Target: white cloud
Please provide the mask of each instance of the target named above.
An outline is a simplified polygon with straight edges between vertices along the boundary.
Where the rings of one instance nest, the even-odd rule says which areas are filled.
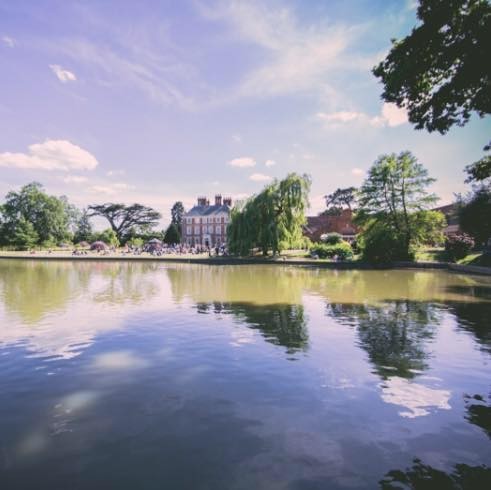
[[[367,125],[375,127],[382,127],[386,126],[393,127],[406,123],[408,120],[406,111],[391,103],[384,103],[381,110],[381,114],[372,117],[365,113],[354,111],[342,111],[329,113],[321,112],[317,113],[317,118],[324,122],[327,129],[336,128],[350,124]]]
[[[384,103],[382,109],[382,117],[387,124],[391,127],[397,126],[408,122],[407,111],[403,108],[399,108],[396,104],[390,103]]]
[[[276,161],[270,159],[266,161],[265,164],[266,167],[271,167],[276,165]]]
[[[253,158],[249,157],[239,157],[241,158],[236,158],[227,163],[230,165],[236,167],[242,167],[240,168],[247,167],[253,167],[256,165],[256,161]]]
[[[264,182],[272,180],[272,177],[269,176],[264,174],[258,173],[253,173],[255,174],[250,175],[249,179],[253,181],[260,182]]]
[[[102,185],[93,185],[88,189],[93,193],[103,194],[110,195],[114,195],[122,191],[134,189],[135,187],[126,183],[122,182],[118,182],[118,183]]]
[[[63,83],[69,82],[72,81],[76,81],[77,79],[74,73],[68,70],[64,69],[59,65],[49,65],[49,66],[58,79]]]
[[[78,184],[83,183],[88,181],[88,178],[84,176],[78,176],[74,175],[72,176],[70,175],[62,178],[63,182],[70,184],[71,183]]]
[[[0,153],[0,167],[10,167],[27,169],[48,170],[61,170],[65,171],[76,170],[94,170],[99,163],[92,154],[67,140],[48,140],[43,143],[39,143],[33,144],[28,147],[29,153],[12,153],[10,152]]]
[[[365,173],[365,171],[363,169],[354,167],[351,171],[351,174],[354,176],[359,177],[363,176]]]
[[[16,45],[16,41],[11,37],[4,35],[6,36],[2,36],[1,40],[7,47],[12,48]]]
[[[126,173],[125,170],[121,169],[118,169],[114,170],[110,170],[106,172],[106,176],[112,177],[115,176],[123,175]]]
[[[234,134],[233,136],[232,134],[232,139],[237,143],[241,143],[242,141],[242,137],[238,134]]]

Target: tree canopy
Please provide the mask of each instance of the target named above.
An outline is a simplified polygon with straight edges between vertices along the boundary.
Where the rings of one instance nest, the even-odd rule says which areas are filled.
[[[376,77],[380,78],[384,84],[383,99],[396,104],[407,109],[409,119],[418,129],[425,128],[429,131],[437,131],[444,133],[454,125],[464,126],[474,111],[481,117],[491,112],[491,69],[487,60],[491,59],[491,4],[486,0],[420,0],[417,15],[420,22],[407,37],[401,40],[393,40],[392,48],[387,56],[373,71]]]
[[[356,197],[357,188],[353,187],[349,187],[347,188],[338,188],[332,193],[328,195],[324,196],[326,203],[326,212],[329,214],[338,214],[344,209],[349,209],[351,212],[356,204],[357,195]]]
[[[54,245],[71,238],[70,226],[73,220],[75,208],[69,204],[66,198],[60,198],[46,194],[41,184],[34,182],[22,187],[19,192],[11,191],[7,194],[5,202],[0,208],[1,240],[4,245],[15,246],[19,248],[28,248],[38,244]]]
[[[228,230],[228,243],[230,251],[241,255],[248,255],[256,248],[260,249],[265,256],[270,249],[275,255],[285,248],[289,248],[301,245],[303,238],[302,227],[305,222],[305,211],[308,206],[308,195],[310,188],[310,178],[306,175],[291,173],[283,180],[274,182],[264,188],[262,192],[252,197],[241,206],[234,207],[231,214],[231,220]]]
[[[128,206],[120,203],[108,203],[100,205],[93,205],[89,206],[89,216],[100,216],[106,218],[118,239],[120,243],[124,241],[135,229],[144,231],[158,224],[162,214],[151,208],[137,203]]]
[[[426,189],[435,181],[411,153],[406,151],[399,154],[382,155],[374,162],[359,192],[359,209],[355,220],[362,226],[362,238],[368,243],[368,249],[383,252],[390,260],[411,258],[411,246],[441,238],[441,231],[445,223],[443,215],[438,212],[430,212],[426,210],[437,201],[437,197]]]
[[[491,67],[488,61],[491,57],[491,5],[489,0],[420,0],[417,15],[420,22],[405,39],[392,41],[392,49],[384,60],[372,72],[384,83],[383,99],[407,109],[409,119],[419,129],[425,128],[429,131],[447,132],[453,125],[462,126],[468,122],[473,112],[482,117],[491,113]],[[466,168],[469,181],[481,181],[491,176],[491,156],[486,156]]]
[[[171,223],[165,232],[164,239],[165,244],[174,245],[180,243],[180,239],[181,239],[179,231],[176,224],[172,223]]]
[[[178,201],[172,206],[171,211],[171,223],[174,224],[179,232],[181,231],[182,219],[185,212],[185,209],[182,202]]]
[[[484,187],[476,189],[474,193],[463,204],[460,209],[459,216],[459,222],[462,230],[470,235],[475,239],[476,243],[482,246],[491,238],[491,189]]]

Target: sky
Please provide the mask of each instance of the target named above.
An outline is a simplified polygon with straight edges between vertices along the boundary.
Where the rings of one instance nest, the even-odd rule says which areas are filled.
[[[291,172],[308,173],[312,178],[311,214],[324,209],[323,196],[342,186],[360,186],[369,167],[380,154],[410,150],[437,180],[433,189],[444,204],[452,201],[454,193],[467,191],[463,166],[480,158],[491,129],[490,120],[474,116],[465,128],[455,128],[445,135],[413,129],[404,111],[381,100],[382,87],[370,70],[390,50],[390,39],[405,37],[416,23],[415,0],[143,0],[136,1],[0,0],[0,196],[33,180],[42,183],[50,194],[65,195],[78,206],[107,202],[142,203],[158,209],[168,223],[170,206],[179,199],[189,209],[200,194],[212,198],[218,193],[238,200],[261,190],[264,185]]]

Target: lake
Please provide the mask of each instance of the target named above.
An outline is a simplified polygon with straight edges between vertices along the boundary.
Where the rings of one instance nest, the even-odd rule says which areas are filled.
[[[215,266],[150,262],[111,262],[0,260],[0,489],[12,489],[246,489],[491,488],[491,278],[436,271],[340,271],[271,265]]]

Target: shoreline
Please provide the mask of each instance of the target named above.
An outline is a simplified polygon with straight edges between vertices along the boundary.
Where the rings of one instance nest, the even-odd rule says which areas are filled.
[[[211,265],[215,266],[224,265],[287,265],[337,270],[378,270],[401,269],[445,270],[458,273],[491,276],[491,267],[463,265],[446,262],[396,262],[389,264],[380,264],[376,265],[364,262],[350,261],[334,262],[310,259],[266,258],[257,257],[253,258],[225,257],[168,256],[144,256],[98,255],[76,256],[57,253],[47,254],[48,253],[30,254],[11,252],[13,253],[0,253],[0,259],[48,261],[91,261],[130,262],[147,261],[169,263],[181,263]]]

